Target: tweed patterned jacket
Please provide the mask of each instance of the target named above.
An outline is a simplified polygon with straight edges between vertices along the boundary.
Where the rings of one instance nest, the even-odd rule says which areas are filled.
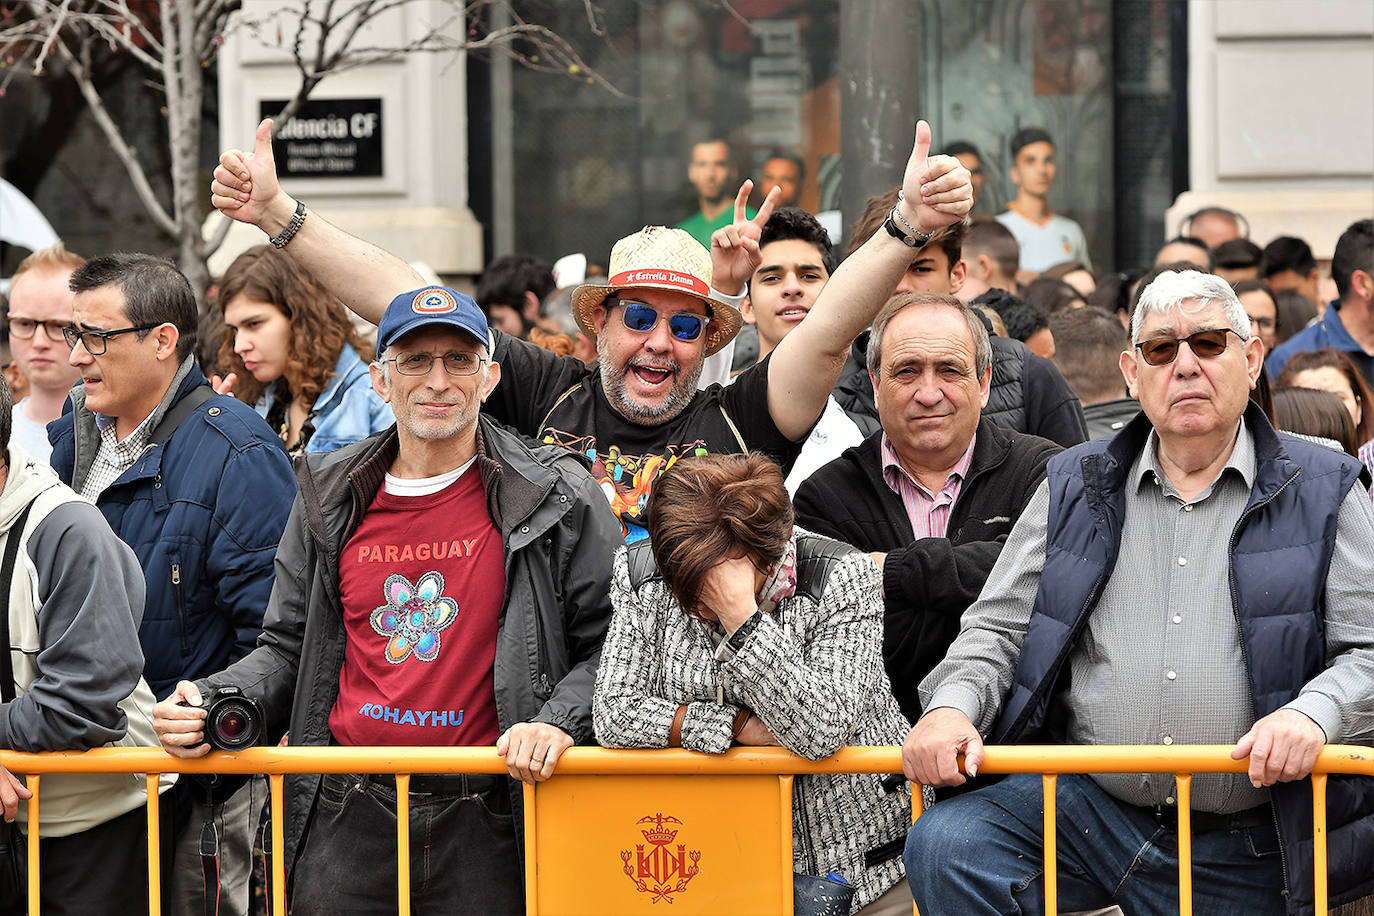
[[[593,721],[598,742],[610,748],[665,748],[678,705],[688,706],[680,737],[684,747],[719,754],[730,748],[734,718],[741,707],[749,707],[787,749],[813,760],[827,757],[843,746],[901,745],[909,728],[892,694],[881,656],[883,606],[878,569],[868,556],[844,544],[797,530],[797,594],[783,600],[775,613],[758,613],[740,629],[748,636],[731,639],[721,661],[704,624],[683,612],[656,568],[647,540],[616,552],[612,585],[613,618],[604,646],[593,701]],[[819,876],[835,870],[856,887],[853,910],[867,905],[903,878],[901,851],[909,821],[910,801],[905,781],[890,789],[879,774],[799,776],[794,785],[794,870]]]

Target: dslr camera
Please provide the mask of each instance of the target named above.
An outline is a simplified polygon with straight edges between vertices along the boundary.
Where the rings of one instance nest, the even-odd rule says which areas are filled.
[[[255,699],[248,697],[236,686],[222,686],[207,691],[202,698],[202,704],[207,712],[204,731],[205,739],[213,748],[229,751],[236,751],[255,746],[262,737],[264,725],[264,714],[260,705]]]

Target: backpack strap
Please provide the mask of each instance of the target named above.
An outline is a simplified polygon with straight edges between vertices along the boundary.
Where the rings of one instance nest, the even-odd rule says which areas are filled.
[[[202,384],[192,390],[168,410],[150,436],[149,446],[160,446],[171,436],[177,427],[199,407],[216,394],[209,384]]]
[[[549,420],[558,407],[578,389],[583,385],[581,380],[566,390],[557,398],[533,433],[536,438],[547,428]]]
[[[32,505],[31,501],[19,514],[6,536],[3,559],[0,563],[0,591],[8,608],[10,588],[21,539]],[[0,630],[3,634],[3,646],[0,646],[0,698],[6,703],[15,700],[15,688],[11,654],[9,617],[8,611],[0,617]]]

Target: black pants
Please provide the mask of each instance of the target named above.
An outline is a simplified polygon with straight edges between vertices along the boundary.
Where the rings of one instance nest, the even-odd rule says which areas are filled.
[[[523,881],[507,777],[490,775],[413,776],[410,799],[411,905],[416,914],[472,914],[478,916],[524,913]],[[325,773],[293,876],[288,902],[293,916],[366,916],[397,911],[397,828],[394,778]]]
[[[141,805],[127,813],[90,829],[70,836],[40,839],[41,910],[44,916],[87,916],[98,913],[110,916],[146,916],[148,910],[147,833],[146,808]],[[27,903],[4,915],[25,914]]]

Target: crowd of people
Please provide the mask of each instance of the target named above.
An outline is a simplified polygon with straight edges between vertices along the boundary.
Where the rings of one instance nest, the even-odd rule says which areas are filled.
[[[756,210],[722,139],[694,145],[688,171],[701,207],[682,227],[648,226],[619,240],[604,267],[560,288],[548,263],[524,254],[493,261],[472,297],[421,277],[401,259],[332,225],[279,185],[265,121],[251,150],[226,151],[213,175],[213,205],[270,237],[226,270],[204,315],[187,280],[167,261],[134,253],[82,258],[56,245],[19,265],[6,317],[21,401],[0,384],[0,501],[15,699],[4,702],[0,747],[30,751],[158,744],[177,757],[206,755],[211,698],[240,695],[261,709],[264,743],[493,747],[509,775],[417,775],[410,781],[412,905],[420,912],[523,912],[522,784],[550,779],[569,746],[728,748],[774,744],[817,760],[846,745],[901,745],[904,776],[926,787],[930,809],[912,828],[905,780],[855,774],[798,778],[793,809],[798,900],[823,884],[860,914],[1039,912],[1043,818],[1039,779],[979,777],[984,743],[1231,744],[1245,774],[1196,777],[1191,792],[1195,906],[1208,913],[1311,912],[1311,770],[1322,745],[1374,741],[1374,403],[1374,219],[1348,226],[1330,259],[1331,302],[1309,247],[1294,237],[1254,245],[1239,214],[1206,208],[1141,271],[1095,273],[1079,225],[1050,210],[1055,143],[1045,130],[1021,130],[1011,142],[1016,199],[998,218],[970,218],[982,174],[977,149],[954,143],[938,156],[921,121],[900,186],[874,194],[850,229],[843,259],[820,219],[792,204],[806,171],[797,156],[769,156]],[[1171,777],[1097,774],[1059,778],[1060,906],[1168,912],[1176,901],[1178,802]],[[286,779],[284,869],[294,914],[387,911],[396,895],[394,776],[306,773]],[[55,912],[144,912],[136,875],[147,867],[142,781],[48,777],[39,829],[45,906]],[[263,806],[261,782],[183,779],[163,785],[165,898],[174,912],[251,913]],[[1374,792],[1369,779],[1333,777],[1327,790],[1332,901],[1373,894]],[[0,770],[5,820],[27,818],[23,779]]]

